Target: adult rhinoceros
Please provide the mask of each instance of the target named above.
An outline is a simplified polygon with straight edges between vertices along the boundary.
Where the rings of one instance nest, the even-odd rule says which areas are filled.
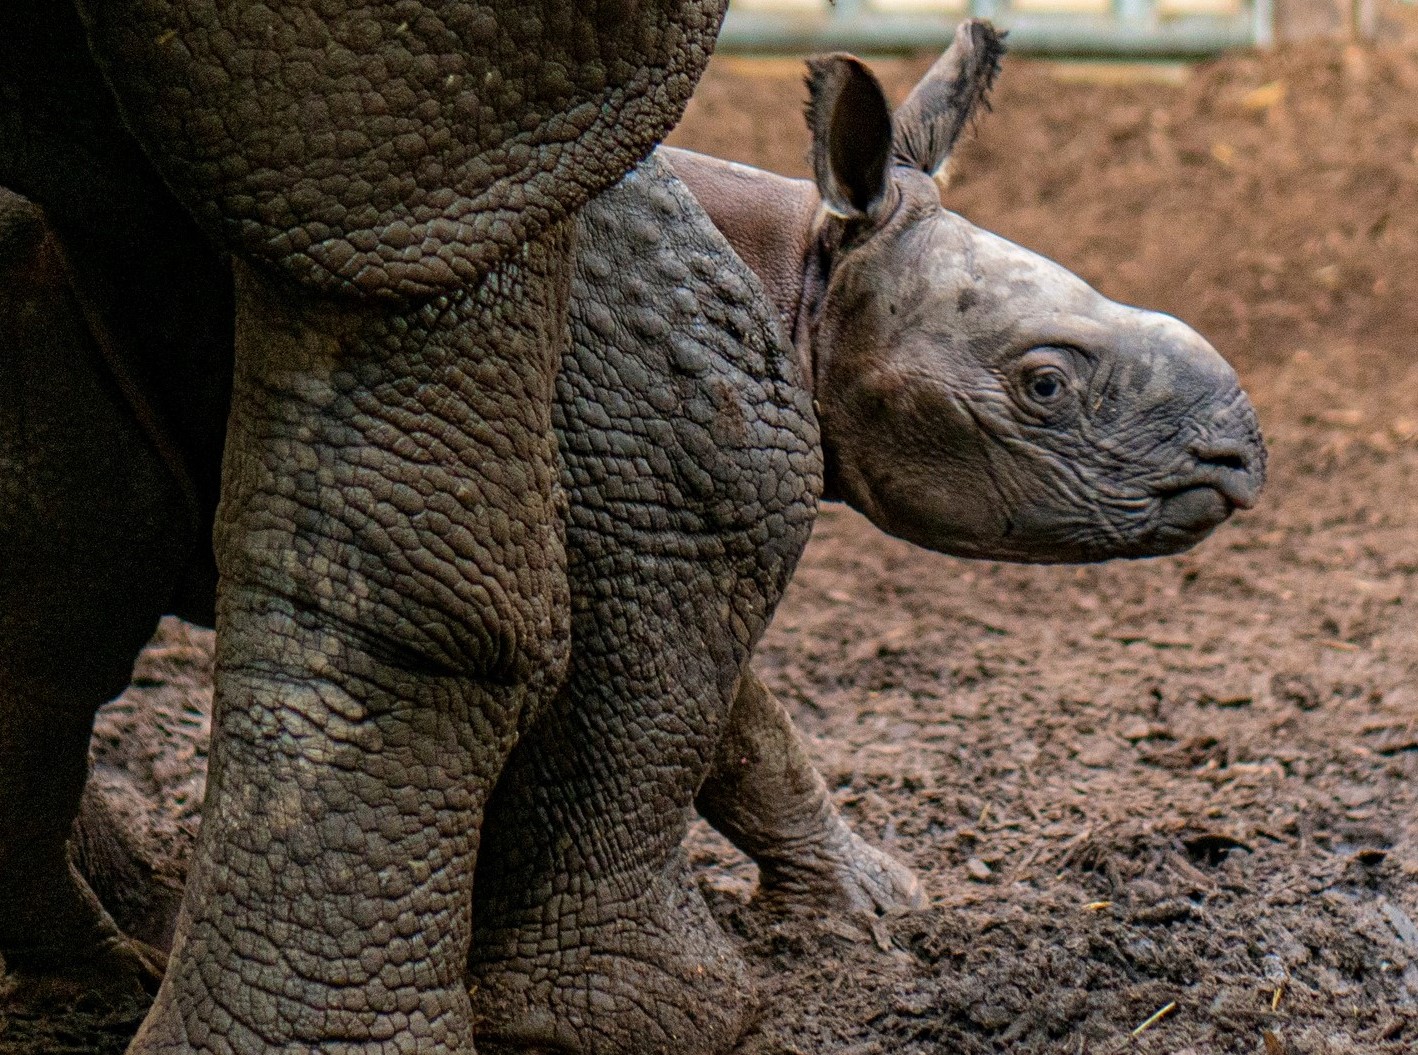
[[[0,15],[0,180],[45,207],[75,294],[108,366],[101,379],[67,388],[65,342],[47,334],[0,398],[0,946],[20,1000],[51,985],[122,992],[157,983],[159,965],[115,928],[69,865],[64,847],[81,796],[93,711],[127,682],[130,658],[165,610],[211,617],[212,588],[187,574],[210,564],[201,525],[215,521],[216,718],[208,809],[174,956],[134,1052],[469,1052],[473,1019],[463,976],[472,929],[472,880],[484,805],[521,726],[561,680],[569,645],[568,590],[551,404],[564,350],[573,211],[624,174],[676,120],[711,49],[724,0],[481,2],[418,0],[13,0]],[[207,410],[234,372],[230,421]]]

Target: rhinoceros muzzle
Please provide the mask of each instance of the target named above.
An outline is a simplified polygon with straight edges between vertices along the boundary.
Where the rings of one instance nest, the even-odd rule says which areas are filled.
[[[1254,506],[1265,483],[1265,451],[1258,437],[1242,440],[1227,440],[1196,447],[1191,451],[1197,458],[1196,482],[1214,488],[1232,507],[1246,510]]]
[[[1256,504],[1265,480],[1265,449],[1257,431],[1252,430],[1244,439],[1222,439],[1194,445],[1189,452],[1196,459],[1193,467],[1160,489],[1157,496],[1160,503],[1159,520],[1168,534],[1191,535],[1197,540],[1230,517],[1233,512],[1252,508]]]

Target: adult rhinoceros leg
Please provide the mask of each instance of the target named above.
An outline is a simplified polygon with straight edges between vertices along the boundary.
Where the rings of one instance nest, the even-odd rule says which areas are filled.
[[[471,874],[483,801],[523,715],[558,677],[565,654],[567,605],[549,399],[563,346],[570,242],[563,220],[632,165],[677,117],[705,60],[722,3],[329,2],[250,4],[208,0],[82,0],[92,45],[133,132],[180,198],[238,256],[237,371],[216,535],[220,572],[213,754],[204,825],[166,980],[134,1051],[456,1051],[471,1047],[471,1020],[462,978],[471,926]]]
[[[134,658],[168,604],[191,539],[179,487],[131,413],[74,303],[59,247],[36,207],[0,190],[0,954],[4,963],[0,1003],[19,1011],[96,995],[141,1005],[160,981],[162,957],[123,936],[70,863],[67,846],[87,774],[89,739],[97,706],[126,686]]]
[[[473,1043],[463,974],[469,938],[472,873],[484,800],[516,736],[518,716],[556,680],[564,657],[566,596],[548,404],[564,318],[566,230],[555,228],[473,290],[411,308],[309,299],[239,264],[237,378],[216,543],[222,583],[218,599],[214,754],[199,846],[174,947],[172,969],[134,1049],[141,1051],[375,1050],[395,1035],[418,1051],[468,1051]]]
[[[694,802],[697,809],[711,824],[760,866],[760,895],[780,904],[883,913],[918,908],[925,903],[920,883],[906,866],[858,836],[840,815],[787,710],[747,665],[712,767]]]
[[[743,971],[686,875],[681,847],[694,797],[728,717],[740,666],[765,625],[808,536],[820,470],[815,423],[790,350],[779,341],[773,310],[752,274],[734,257],[687,191],[652,160],[584,210],[571,315],[573,348],[558,380],[557,420],[567,489],[573,650],[566,687],[515,751],[489,810],[484,860],[479,864],[472,966],[475,1005],[492,1040],[524,1048],[604,1055],[700,1054],[729,1047],[749,1002]]]

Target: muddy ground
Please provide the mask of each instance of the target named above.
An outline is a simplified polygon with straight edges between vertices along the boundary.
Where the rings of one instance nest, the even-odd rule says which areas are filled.
[[[973,1053],[1338,1055],[1418,1051],[1418,51],[1314,47],[1145,75],[1008,60],[992,113],[960,155],[948,204],[973,220],[1057,258],[1117,298],[1174,312],[1196,325],[1237,365],[1258,406],[1271,446],[1271,481],[1262,505],[1180,558],[1085,568],[1027,568],[950,560],[884,537],[852,512],[828,509],[761,653],[760,670],[795,711],[841,804],[862,830],[915,865],[932,895],[928,912],[878,922],[773,916],[749,904],[753,869],[712,833],[696,830],[692,850],[713,906],[761,979],[762,1013],[739,1050],[755,1055]],[[676,142],[795,174],[805,171],[799,64],[722,58],[712,66]],[[169,721],[202,723],[180,700],[203,695],[209,635],[170,623],[140,665],[135,688],[100,719],[97,778],[124,781],[101,764],[118,737],[131,737],[135,702],[162,700]],[[51,1051],[120,1051],[127,1024],[111,1020],[53,1038]],[[153,745],[141,783],[172,784],[160,728],[138,731]],[[896,59],[876,66],[898,98],[927,62]],[[168,832],[191,832],[195,799],[177,795]]]

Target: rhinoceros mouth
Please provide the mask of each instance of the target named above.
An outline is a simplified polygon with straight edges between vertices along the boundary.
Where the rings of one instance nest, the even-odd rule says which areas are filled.
[[[1190,478],[1184,481],[1175,490],[1179,492],[1201,484],[1213,488],[1235,509],[1250,509],[1255,505],[1265,481],[1265,463],[1264,450],[1257,442],[1232,440],[1228,439],[1195,445],[1190,451],[1197,460],[1196,467]]]
[[[1209,484],[1193,484],[1161,495],[1160,521],[1164,528],[1189,535],[1203,535],[1227,520],[1239,505],[1228,494]]]
[[[1237,510],[1247,510],[1255,505],[1264,482],[1263,460],[1258,461],[1249,450],[1238,444],[1216,444],[1194,451],[1198,461],[1190,471],[1166,483],[1157,493],[1162,522],[1184,529],[1191,524],[1200,532],[1210,531]]]

